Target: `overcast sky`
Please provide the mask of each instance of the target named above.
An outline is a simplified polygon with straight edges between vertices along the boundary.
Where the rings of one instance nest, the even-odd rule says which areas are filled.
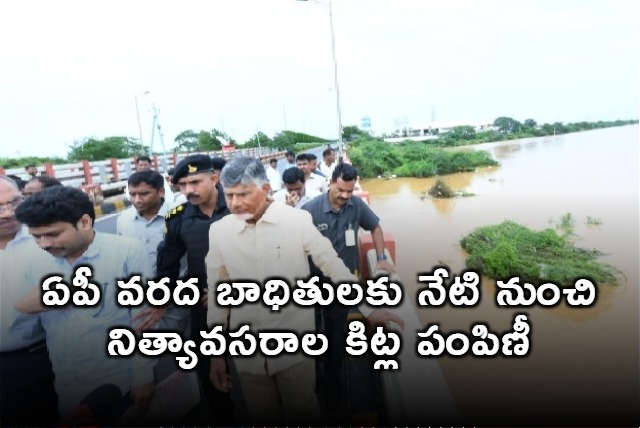
[[[22,0],[0,2],[0,108],[1,156],[66,155],[69,143],[88,137],[102,138],[114,135],[139,136],[135,100],[137,93],[144,143],[151,142],[152,105],[157,107],[167,150],[181,131],[222,129],[242,143],[258,129],[270,136],[285,128],[331,138],[337,137],[337,120],[328,7],[320,3],[291,0],[213,0],[193,1],[131,0],[89,1]],[[531,117],[539,122],[638,119],[639,1],[513,0],[332,0],[343,125],[360,125],[362,117],[370,116],[373,130],[379,133],[430,121],[491,121],[502,114],[522,121]],[[160,150],[160,141],[156,133],[154,150]]]

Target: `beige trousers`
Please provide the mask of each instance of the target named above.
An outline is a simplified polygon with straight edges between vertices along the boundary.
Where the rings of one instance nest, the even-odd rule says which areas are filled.
[[[290,426],[319,425],[319,410],[317,398],[315,392],[315,363],[311,358],[270,376],[245,373],[238,373],[240,383],[249,415],[254,425],[267,426],[280,426],[285,425]]]

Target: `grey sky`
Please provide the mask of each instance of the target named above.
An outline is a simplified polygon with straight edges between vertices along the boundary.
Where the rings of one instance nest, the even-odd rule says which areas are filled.
[[[166,148],[172,148],[174,137],[183,130],[222,129],[242,143],[258,129],[271,136],[285,127],[335,139],[337,128],[328,11],[322,4],[292,0],[112,1],[107,2],[26,0],[0,3],[0,69],[0,127],[3,139],[0,156],[65,155],[69,143],[91,136],[101,138],[113,135],[138,136],[134,94],[151,91],[138,99],[145,143],[151,139],[152,102],[159,110]],[[371,116],[373,130],[385,133],[405,124],[430,122],[433,110],[438,121],[492,120],[503,114],[521,120],[532,118],[539,122],[630,119],[638,117],[639,3],[634,0],[528,1],[332,0],[344,125],[360,124],[361,117]]]

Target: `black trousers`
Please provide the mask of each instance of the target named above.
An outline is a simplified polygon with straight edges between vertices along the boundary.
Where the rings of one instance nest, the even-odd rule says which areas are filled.
[[[0,426],[51,426],[58,423],[58,400],[54,386],[54,377],[46,346],[44,342],[19,350],[0,353]]]
[[[326,335],[328,342],[328,348],[320,360],[322,368],[319,375],[319,380],[324,392],[324,401],[328,409],[333,410],[337,410],[340,406],[346,402],[345,397],[347,392],[345,386],[345,368],[346,354],[345,345],[347,333],[346,329],[346,325],[349,309],[341,305],[337,304],[323,307],[321,311],[323,333]]]
[[[234,405],[229,394],[216,390],[209,379],[210,367],[210,357],[201,355],[199,351],[200,345],[204,339],[200,335],[200,330],[208,330],[206,319],[206,308],[198,306],[191,308],[191,337],[196,343],[198,347],[198,362],[196,368],[201,385],[204,399],[206,399],[209,411],[209,417],[208,421],[202,421],[208,425],[225,426],[234,425],[233,413]]]

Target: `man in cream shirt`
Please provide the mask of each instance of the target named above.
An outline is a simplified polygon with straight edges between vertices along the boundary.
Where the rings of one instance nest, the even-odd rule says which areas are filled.
[[[250,324],[252,334],[264,331],[292,331],[301,334],[315,331],[314,307],[301,307],[291,303],[274,311],[261,304],[247,304],[233,308],[218,305],[216,297],[217,283],[237,280],[252,281],[262,284],[268,279],[276,277],[287,281],[293,289],[297,279],[309,278],[308,254],[321,270],[336,283],[357,281],[338,256],[330,242],[318,232],[307,212],[279,203],[273,203],[269,197],[270,188],[264,167],[257,159],[236,155],[223,169],[220,179],[231,214],[212,224],[209,233],[209,250],[206,260],[209,289],[208,296],[208,326],[222,325],[236,332],[242,324]],[[301,352],[267,358],[257,352],[253,356],[234,359],[249,415],[254,425],[318,425],[319,412],[315,389],[315,361]],[[221,357],[212,359],[210,377],[214,387],[228,393],[232,387],[226,371],[226,360]],[[363,306],[361,310],[373,324],[386,324],[393,321],[403,326],[402,319],[386,311]]]

